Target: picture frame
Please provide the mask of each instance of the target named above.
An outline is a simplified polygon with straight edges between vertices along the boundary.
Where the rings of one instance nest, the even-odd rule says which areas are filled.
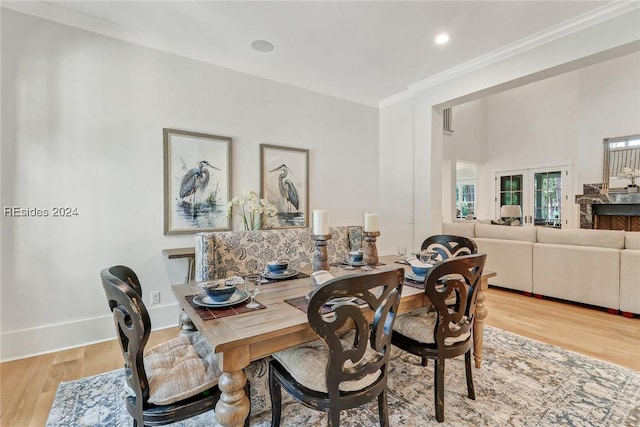
[[[264,144],[260,144],[260,153],[261,173],[260,177],[261,197],[276,206],[278,211],[273,228],[301,228],[308,227],[309,221],[309,149],[304,149]]]
[[[226,231],[231,229],[231,219],[227,217],[227,204],[230,200],[232,169],[232,138],[196,132],[163,128],[164,190],[164,235],[187,234],[208,231]]]

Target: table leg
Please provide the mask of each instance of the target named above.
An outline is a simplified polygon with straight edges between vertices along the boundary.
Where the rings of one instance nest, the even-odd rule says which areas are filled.
[[[183,309],[179,317],[179,323],[180,331],[179,335],[184,335],[192,333],[197,331],[197,329],[189,316]]]
[[[246,375],[242,369],[237,371],[223,372],[219,380],[218,385],[222,393],[220,399],[217,403],[215,409],[216,418],[219,425],[226,427],[240,427],[244,425],[244,420],[249,416],[250,406],[249,398],[245,395],[244,388],[246,381]]]
[[[487,288],[488,284],[482,287],[482,283],[478,292],[475,317],[474,318],[473,339],[475,368],[481,368],[481,366],[483,355],[483,338],[484,320],[487,316],[488,312],[484,305],[485,297],[483,290]]]

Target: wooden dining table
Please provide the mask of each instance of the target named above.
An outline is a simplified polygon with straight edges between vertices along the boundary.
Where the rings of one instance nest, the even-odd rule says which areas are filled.
[[[233,427],[242,425],[250,410],[249,398],[244,391],[246,380],[244,369],[251,361],[266,357],[278,351],[318,339],[308,322],[306,312],[289,304],[285,300],[306,295],[314,289],[310,277],[266,283],[262,285],[256,300],[267,308],[210,320],[203,320],[191,304],[187,301],[187,297],[202,293],[195,282],[171,286],[172,290],[185,314],[190,318],[192,323],[206,338],[217,355],[220,368],[223,372],[218,383],[222,395],[215,408],[217,422],[224,427]],[[487,313],[484,303],[485,296],[483,292],[488,286],[488,279],[497,274],[493,272],[484,272],[481,278],[481,284],[477,302],[474,329],[474,358],[476,367],[480,368],[482,360],[482,348],[483,326]],[[429,301],[424,290],[404,285],[398,314],[404,313],[428,305]],[[409,269],[408,265],[397,263],[398,256],[382,256],[376,269],[391,269],[402,267]],[[308,271],[301,269],[305,273],[311,273],[311,267]]]

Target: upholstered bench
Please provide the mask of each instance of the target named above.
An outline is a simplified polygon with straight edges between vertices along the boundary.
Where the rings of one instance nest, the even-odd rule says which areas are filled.
[[[264,261],[287,259],[291,267],[295,269],[310,267],[313,263],[315,244],[311,237],[311,228],[293,228],[266,230],[198,233],[195,237],[195,281],[203,281],[217,279],[235,275],[245,275],[256,271],[258,260]],[[259,359],[252,362],[245,370],[248,380],[251,385],[251,416],[271,409],[268,384],[268,359]],[[339,262],[347,259],[349,251],[362,248],[362,226],[332,226],[329,231],[332,237],[327,243],[327,254],[330,262]],[[292,400],[285,392],[283,403]]]
[[[297,269],[312,266],[315,247],[314,242],[311,238],[311,228],[294,228],[292,229],[281,229],[227,232],[216,232],[198,233],[195,237],[195,281],[203,281],[227,277],[234,274],[245,275],[256,271],[257,261],[268,261],[280,259],[287,259],[292,268]],[[362,241],[362,226],[339,226],[330,228],[330,233],[332,237],[327,243],[327,251],[329,262],[338,262],[348,259],[348,251],[360,249]]]

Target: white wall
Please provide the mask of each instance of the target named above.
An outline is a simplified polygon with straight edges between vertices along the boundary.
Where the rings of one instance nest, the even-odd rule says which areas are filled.
[[[395,254],[398,245],[406,245],[410,251],[414,249],[413,242],[412,228],[414,209],[414,183],[413,179],[414,171],[414,148],[412,143],[413,137],[413,106],[411,101],[394,105],[381,112],[381,118],[380,133],[381,139],[391,143],[379,146],[380,162],[386,167],[380,167],[379,188],[386,196],[381,202],[378,209],[380,216],[380,230],[395,230],[391,233],[383,232],[377,241],[377,249],[380,254]]]
[[[445,139],[445,158],[481,160],[482,178],[479,182],[477,217],[494,218],[494,174],[496,170],[520,169],[558,162],[564,162],[573,166],[574,179],[565,183],[572,219],[577,218],[579,208],[573,203],[575,194],[582,194],[582,184],[600,182],[602,178],[603,138],[640,133],[640,53],[634,53],[489,96],[480,100],[454,107],[455,129],[451,144]]]
[[[259,191],[259,143],[265,143],[310,149],[310,208],[329,209],[331,225],[361,224],[363,212],[378,208],[378,110],[105,37],[2,9],[2,205],[47,209],[60,205],[78,207],[77,218],[2,218],[1,321],[2,343],[1,356],[4,360],[115,337],[98,271],[113,264],[131,265],[142,280],[145,301],[150,305],[149,292],[161,290],[161,305],[150,307],[155,328],[176,325],[178,310],[169,285],[183,282],[187,261],[164,259],[162,248],[193,246],[193,236],[163,236],[163,128],[175,128],[233,137],[233,195],[245,188]]]
[[[381,127],[389,127],[387,134],[412,135],[410,141],[391,140],[381,133],[381,150],[393,144],[414,145],[414,164],[422,167],[414,167],[414,214],[416,221],[413,227],[413,242],[418,245],[426,236],[441,232],[442,202],[441,192],[443,140],[441,128],[441,110],[446,107],[454,106],[454,127],[459,125],[455,118],[455,106],[553,76],[572,71],[610,59],[640,51],[640,11],[635,9],[546,42],[446,81],[436,81],[413,85],[405,94],[399,95],[384,103],[380,113]],[[385,110],[391,108],[398,109],[400,105],[408,111],[405,118],[394,116],[392,121]],[[380,188],[380,200],[386,200],[395,187],[393,181]],[[381,170],[393,166],[381,156]],[[402,224],[402,218],[398,215],[390,224]],[[397,227],[383,230],[388,234],[395,234]],[[479,169],[478,181],[487,180]]]

